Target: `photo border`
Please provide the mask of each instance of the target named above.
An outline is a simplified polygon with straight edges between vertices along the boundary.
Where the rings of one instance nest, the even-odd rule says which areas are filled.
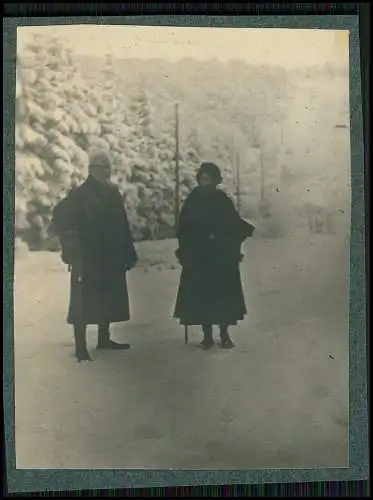
[[[106,16],[95,17],[91,16],[3,18],[3,226],[3,369],[5,444],[8,489],[10,493],[20,492],[94,489],[218,485],[289,483],[298,482],[367,480],[369,476],[366,327],[365,226],[363,125],[362,106],[359,30],[359,15],[214,16],[202,15],[149,15],[120,17]],[[14,107],[17,27],[28,26],[57,25],[63,24],[100,24],[154,26],[315,29],[349,30],[349,56],[351,171],[351,190],[350,286],[349,363],[350,386],[349,393],[349,468],[310,469],[199,470],[105,469],[86,470],[52,469],[16,469],[15,453],[13,323],[14,222]]]

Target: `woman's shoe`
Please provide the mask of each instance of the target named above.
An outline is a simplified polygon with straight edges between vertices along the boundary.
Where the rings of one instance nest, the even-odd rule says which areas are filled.
[[[235,347],[235,345],[229,335],[221,338],[221,347],[224,349],[230,349],[234,347]]]

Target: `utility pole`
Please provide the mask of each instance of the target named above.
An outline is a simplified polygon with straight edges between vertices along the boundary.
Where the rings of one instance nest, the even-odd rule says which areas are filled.
[[[260,153],[260,175],[261,180],[260,184],[261,186],[260,193],[260,201],[263,202],[265,198],[265,168],[264,164],[263,155],[261,148],[259,149]]]
[[[278,163],[280,163],[280,169],[277,170],[278,188],[282,190],[282,180],[283,182],[282,175],[282,167],[284,159],[284,146],[283,148],[284,139],[283,120],[281,120],[280,123],[280,147],[279,149],[280,153],[277,157],[278,159]],[[278,169],[278,165],[277,163],[277,167]]]
[[[174,216],[175,224],[175,231],[177,231],[178,224],[179,210],[179,196],[180,184],[179,161],[179,106],[178,102],[175,106],[175,142],[176,146],[175,155],[175,212]]]
[[[240,216],[240,207],[241,209],[240,202],[240,196],[241,192],[240,187],[240,159],[238,151],[236,154],[236,195],[237,211]]]
[[[265,169],[262,148],[262,139],[258,131],[259,124],[256,119],[253,124],[252,134],[253,138],[252,146],[256,149],[258,149],[259,153],[259,157],[260,179],[260,204],[262,204],[264,200],[265,196]]]

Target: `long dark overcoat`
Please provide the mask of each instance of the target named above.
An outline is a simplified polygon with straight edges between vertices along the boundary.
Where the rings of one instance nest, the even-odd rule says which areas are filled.
[[[233,325],[242,320],[247,312],[242,287],[239,266],[241,258],[241,245],[245,238],[252,235],[255,227],[240,218],[230,198],[221,190],[196,187],[189,195],[184,204],[180,215],[178,233],[179,248],[176,253],[182,266],[182,270],[174,315],[184,325],[220,324]]]
[[[63,250],[63,260],[70,265],[71,274],[70,302],[67,320],[69,324],[99,325],[112,322],[121,322],[130,320],[129,300],[126,276],[126,272],[135,264],[137,257],[122,198],[118,189],[113,186],[103,184],[90,176],[81,186],[74,190],[55,208],[52,225],[60,237]]]

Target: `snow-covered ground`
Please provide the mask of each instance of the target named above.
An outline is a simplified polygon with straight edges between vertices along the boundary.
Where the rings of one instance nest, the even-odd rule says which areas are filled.
[[[247,319],[231,331],[237,347],[230,351],[221,351],[218,346],[207,353],[199,349],[200,333],[195,327],[190,330],[190,344],[184,345],[182,328],[172,319],[172,315],[180,270],[173,256],[177,244],[173,241],[139,244],[140,264],[129,276],[133,320],[127,324],[115,325],[113,332],[116,339],[132,342],[132,350],[119,352],[95,352],[96,333],[93,327],[88,334],[94,363],[78,364],[73,357],[72,331],[65,321],[68,299],[69,276],[57,253],[22,254],[16,261],[15,284],[15,334],[16,451],[18,468],[116,468],[121,467],[188,468],[338,467],[347,466],[348,434],[348,244],[342,235],[317,235],[306,238],[252,239],[246,243],[242,273],[249,313]]]

